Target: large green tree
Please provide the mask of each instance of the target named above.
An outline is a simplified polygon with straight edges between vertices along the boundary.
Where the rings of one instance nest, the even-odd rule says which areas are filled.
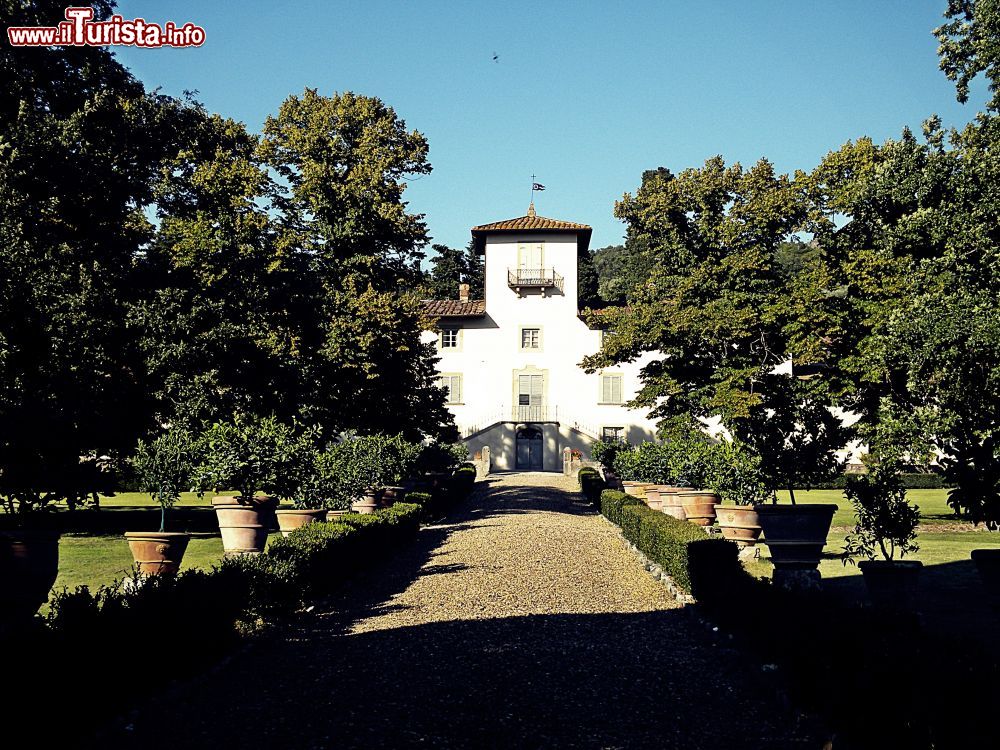
[[[426,139],[418,131],[410,131],[393,110],[378,99],[346,92],[326,97],[308,88],[302,96],[290,96],[266,123],[259,153],[279,176],[282,188],[275,198],[278,246],[305,257],[312,286],[306,312],[313,317],[305,329],[316,333],[316,341],[304,340],[303,345],[316,352],[307,371],[305,402],[310,406],[310,417],[334,428],[454,436],[453,422],[444,405],[444,392],[433,384],[434,346],[420,342],[423,308],[416,292],[421,276],[419,265],[427,239],[423,216],[409,213],[403,195],[408,177],[429,173]]]
[[[277,188],[256,156],[257,140],[239,123],[206,113],[199,105],[187,103],[188,127],[183,145],[165,166],[155,194],[160,227],[139,263],[138,281],[143,291],[131,309],[129,324],[137,333],[160,420],[196,424],[228,418],[235,412],[252,411],[292,418],[299,412],[302,394],[301,379],[306,333],[298,308],[311,285],[303,254],[278,242],[278,230],[269,213]]]
[[[968,100],[971,82],[981,73],[987,78],[993,98],[989,104],[991,110],[1000,112],[1000,2],[996,0],[949,0],[946,15],[949,20],[934,31],[940,43],[938,50],[941,68],[950,80],[955,82],[958,99],[963,103]]]
[[[797,327],[795,313],[826,290],[822,268],[789,276],[775,258],[778,249],[798,232],[825,232],[830,222],[817,207],[815,191],[807,174],[778,175],[764,159],[747,170],[738,164],[727,166],[717,156],[700,169],[688,169],[676,176],[664,169],[645,172],[639,190],[616,204],[616,215],[627,223],[626,246],[638,250],[625,256],[636,281],[625,286],[627,305],[608,309],[592,318],[609,331],[602,352],[583,361],[590,370],[633,359],[643,352],[656,352],[659,357],[642,369],[643,386],[633,404],[662,419],[665,428],[688,420],[717,418],[732,433],[760,455],[772,489],[807,485],[834,470],[833,451],[847,442],[844,429],[828,408],[834,400],[829,379],[792,376],[787,364],[814,370],[828,357],[823,334]]]
[[[850,220],[842,229],[823,238],[823,250],[832,278],[830,285],[844,291],[816,301],[812,320],[838,319],[841,332],[832,345],[838,379],[844,384],[844,403],[861,416],[860,431],[869,443],[902,437],[911,442],[911,456],[922,456],[926,444],[936,449],[955,489],[952,504],[969,511],[973,518],[995,524],[1000,517],[1000,461],[995,442],[1000,425],[996,323],[1000,309],[1000,132],[995,115],[985,114],[960,131],[942,129],[937,118],[927,120],[922,140],[908,132],[879,146],[863,139],[829,154],[813,175],[830,209]]]
[[[46,497],[74,499],[100,487],[99,458],[132,445],[152,415],[145,394],[141,362],[124,322],[132,292],[133,258],[154,233],[142,211],[153,201],[153,189],[163,158],[171,152],[179,109],[171,99],[147,93],[105,47],[13,48],[0,45],[0,272],[0,495],[33,504]],[[40,0],[28,3],[5,0],[0,5],[5,25],[49,25],[63,15],[64,4]],[[97,19],[108,19],[114,5],[101,1],[94,4]]]

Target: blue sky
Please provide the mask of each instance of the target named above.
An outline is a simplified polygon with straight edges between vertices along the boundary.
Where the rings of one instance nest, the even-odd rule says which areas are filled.
[[[209,109],[240,120],[256,132],[286,96],[312,86],[327,94],[347,90],[379,96],[429,139],[432,174],[412,182],[406,194],[411,210],[425,214],[433,241],[462,247],[472,225],[522,215],[527,207],[532,173],[548,188],[535,201],[540,215],[592,224],[594,247],[620,242],[625,227],[613,217],[614,201],[637,187],[643,170],[663,165],[677,172],[717,154],[746,164],[766,155],[780,170],[811,169],[825,153],[864,134],[881,141],[937,112],[948,126],[968,122],[985,100],[985,86],[974,87],[970,105],[960,106],[938,66],[932,29],[940,23],[946,0],[816,1],[741,0],[708,2],[512,2],[326,1],[217,3],[122,1],[118,11],[127,18],[195,23],[206,28],[207,40],[202,48],[180,50],[117,48],[120,59],[149,86],[174,94],[194,89]]]

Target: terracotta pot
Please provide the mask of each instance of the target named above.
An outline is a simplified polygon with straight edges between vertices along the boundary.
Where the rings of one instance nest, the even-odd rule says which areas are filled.
[[[47,600],[58,573],[59,545],[59,534],[53,531],[33,530],[0,531],[0,621],[17,622],[30,619]]]
[[[697,525],[707,527],[712,525],[715,519],[715,507],[719,500],[718,495],[713,492],[707,491],[686,490],[676,493],[683,507],[687,520]]]
[[[691,491],[691,487],[679,487],[667,485],[656,485],[655,490],[659,495],[661,503],[660,511],[664,513],[680,520],[686,520],[687,517],[680,499],[677,492],[686,491]]]
[[[839,506],[832,504],[800,504],[794,505],[758,504],[753,507],[756,512],[776,571],[816,571],[826,542],[833,516]]]
[[[395,503],[404,502],[407,491],[405,487],[399,486],[386,486],[382,491],[379,496],[383,506],[388,507]]]
[[[634,497],[642,497],[644,494],[644,489],[645,483],[633,481],[623,481],[622,483],[623,491],[627,494]]]
[[[357,513],[362,514],[370,514],[375,512],[379,507],[379,502],[376,490],[367,490],[360,499],[356,500],[352,505],[352,510]]]
[[[645,490],[644,502],[650,509],[658,511],[662,509],[663,502],[659,490],[651,487]]]
[[[971,550],[971,557],[975,564],[980,577],[988,593],[1000,604],[1000,547]]]
[[[741,548],[755,546],[762,532],[757,512],[752,506],[742,506],[717,504],[716,509],[716,518],[725,539],[733,541]]]
[[[283,536],[287,537],[291,532],[310,523],[326,521],[328,512],[326,509],[279,509],[275,511],[279,528]]]
[[[226,554],[258,554],[262,552],[266,544],[269,528],[272,524],[277,500],[265,497],[256,497],[247,502],[240,496],[219,496],[211,500],[217,515],[224,548]]]
[[[173,575],[177,573],[190,539],[189,534],[172,532],[124,532],[135,561],[142,575]]]
[[[908,612],[914,609],[917,598],[919,579],[922,563],[918,561],[901,561],[865,560],[858,563],[871,599],[875,606],[884,609],[902,612]]]

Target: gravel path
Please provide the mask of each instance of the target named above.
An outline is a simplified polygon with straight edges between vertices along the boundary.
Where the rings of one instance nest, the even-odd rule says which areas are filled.
[[[575,481],[553,474],[492,474],[446,523],[423,528],[416,542],[376,569],[369,570],[281,638],[237,656],[224,667],[143,709],[131,725],[102,738],[101,747],[186,748],[214,747],[279,748],[374,747],[579,748],[816,748],[823,743],[806,739],[765,674],[695,622],[641,566],[614,531],[579,500]]]

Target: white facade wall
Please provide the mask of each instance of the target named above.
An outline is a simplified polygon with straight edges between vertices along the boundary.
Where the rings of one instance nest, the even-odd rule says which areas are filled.
[[[459,327],[457,348],[441,348],[437,332],[425,332],[425,341],[438,341],[440,358],[437,368],[442,375],[461,375],[461,401],[448,405],[473,455],[486,444],[490,447],[495,470],[517,469],[517,428],[536,424],[543,434],[543,470],[561,471],[563,447],[579,448],[589,458],[589,446],[601,436],[603,427],[622,427],[629,442],[653,439],[656,425],[638,411],[602,401],[600,373],[588,374],[578,366],[584,356],[599,352],[602,332],[590,329],[578,316],[577,241],[576,232],[533,234],[488,234],[485,243],[485,317],[456,320],[442,319],[439,324],[443,328]],[[542,266],[564,276],[563,291],[526,289],[519,294],[508,284],[508,270],[517,267],[519,247],[541,244]],[[542,408],[514,411],[518,404],[518,376],[524,374],[542,375]],[[640,387],[639,370],[652,356],[648,355],[638,361],[603,371],[622,375],[621,401],[629,401]],[[522,349],[522,328],[540,329],[540,346],[536,349]]]

